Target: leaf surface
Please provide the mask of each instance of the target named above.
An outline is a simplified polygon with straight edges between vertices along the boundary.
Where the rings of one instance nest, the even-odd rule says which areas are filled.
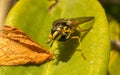
[[[30,36],[33,40],[37,42],[43,46],[47,49],[54,52],[56,54],[56,58],[52,61],[44,64],[43,65],[19,66],[13,66],[9,67],[5,66],[1,67],[0,70],[1,75],[15,75],[13,74],[22,75],[71,75],[106,75],[109,56],[110,41],[109,40],[109,30],[107,21],[106,16],[103,9],[97,0],[59,0],[57,4],[52,8],[50,12],[48,12],[48,9],[50,5],[54,3],[54,1],[42,0],[20,0],[14,7],[9,14],[6,20],[5,24],[7,25],[11,25],[17,27],[21,29]],[[84,60],[79,49],[80,49],[80,45],[77,39],[72,39],[68,40],[65,42],[61,42],[55,41],[51,49],[47,43],[46,45],[47,39],[48,41],[48,36],[52,27],[52,23],[56,20],[60,18],[69,18],[80,17],[84,17],[88,16],[91,16],[95,17],[95,23],[92,21],[86,23],[81,25],[80,24],[81,28],[86,28],[90,26],[88,25],[93,25],[93,28],[85,34],[81,41],[82,41],[81,46],[82,44],[82,51],[86,58],[86,60]],[[73,35],[79,35],[83,33],[81,33],[77,32]]]

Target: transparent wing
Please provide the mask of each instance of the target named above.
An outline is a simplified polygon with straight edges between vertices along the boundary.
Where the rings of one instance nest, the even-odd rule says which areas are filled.
[[[94,17],[79,17],[77,18],[71,18],[67,19],[61,18],[57,20],[56,19],[53,23],[53,27],[55,25],[57,25],[57,23],[64,22],[71,21],[74,26],[75,24],[75,26],[89,21],[94,19]]]
[[[94,20],[94,17],[77,17],[79,18],[74,18],[68,19],[72,22],[73,22],[74,25],[78,25],[89,21],[92,20]]]

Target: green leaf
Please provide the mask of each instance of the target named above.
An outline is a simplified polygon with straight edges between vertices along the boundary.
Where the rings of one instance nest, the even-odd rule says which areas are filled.
[[[0,71],[1,75],[15,75],[13,74],[22,75],[71,75],[106,75],[109,56],[110,41],[109,38],[109,30],[107,21],[106,16],[103,9],[97,0],[59,0],[56,6],[54,6],[52,10],[49,13],[48,10],[49,6],[55,1],[41,0],[20,0],[14,7],[9,14],[6,20],[5,25],[9,25],[20,28],[21,29],[30,36],[33,40],[37,42],[43,46],[47,49],[51,51],[55,51],[57,57],[54,60],[41,65],[18,66],[10,66],[12,67],[5,66],[1,66]],[[55,41],[51,49],[47,43],[46,45],[47,39],[48,41],[48,36],[52,27],[52,23],[57,19],[62,18],[68,18],[81,17],[85,17],[88,16],[94,16],[95,18],[95,24],[91,21],[79,26],[82,26],[82,28],[86,28],[90,25],[93,25],[93,28],[83,37],[81,45],[82,45],[82,51],[86,57],[85,61],[82,56],[80,51],[78,51],[80,47],[80,45],[77,39],[72,39],[68,40],[65,42],[61,42]],[[80,33],[78,32],[74,34],[80,35]]]

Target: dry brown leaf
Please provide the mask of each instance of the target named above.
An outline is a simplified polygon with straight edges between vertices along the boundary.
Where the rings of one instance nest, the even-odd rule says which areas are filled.
[[[30,39],[25,33],[18,29],[13,27],[7,26],[3,26],[1,27],[0,28],[0,65],[21,65],[29,63],[38,64],[42,63],[43,62],[52,58],[53,54],[50,53],[42,47]]]

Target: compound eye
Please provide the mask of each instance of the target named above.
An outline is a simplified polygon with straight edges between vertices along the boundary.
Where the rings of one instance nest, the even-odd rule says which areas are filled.
[[[62,30],[62,26],[60,24],[55,26],[51,29],[51,34],[53,34],[55,33],[53,32],[60,31]]]
[[[56,27],[53,27],[51,30],[51,34],[52,34],[56,31]]]
[[[62,26],[66,25],[66,22],[61,22],[61,25],[64,25]]]

